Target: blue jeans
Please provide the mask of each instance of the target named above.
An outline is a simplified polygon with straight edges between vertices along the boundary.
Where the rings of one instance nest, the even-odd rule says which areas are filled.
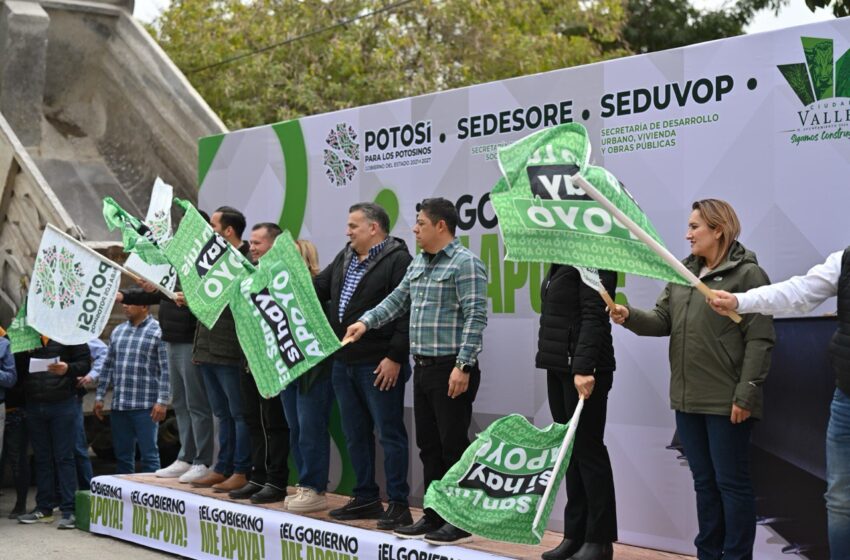
[[[355,496],[366,499],[374,499],[380,497],[379,488],[375,480],[375,444],[373,432],[376,428],[384,453],[384,470],[387,486],[387,495],[390,501],[407,504],[409,492],[407,479],[408,463],[408,439],[403,417],[404,409],[404,386],[410,375],[410,367],[408,363],[403,364],[395,387],[387,391],[381,391],[374,385],[377,363],[365,364],[349,364],[335,359],[332,370],[333,388],[338,401],[343,422],[343,430],[355,473],[356,483],[353,491]]]
[[[73,452],[76,437],[78,404],[76,397],[72,396],[63,401],[52,403],[28,402],[26,406],[27,428],[35,457],[37,492],[36,499],[37,509],[46,514],[52,512],[58,488],[60,509],[64,515],[74,513],[74,495],[76,488],[76,476]]]
[[[330,375],[316,380],[307,392],[302,392],[299,381],[292,382],[280,395],[290,432],[290,447],[299,475],[299,486],[310,488],[318,492],[323,492],[327,489],[330,454],[329,447],[330,439],[328,429],[330,411],[333,399],[333,391]]]
[[[78,488],[82,490],[88,490],[93,476],[93,470],[88,451],[88,445],[85,428],[83,409],[83,397],[77,397],[77,414],[76,423],[77,429],[74,450],[75,469],[77,478]]]
[[[826,455],[827,490],[825,495],[827,508],[829,543],[832,560],[850,560],[850,396],[836,388],[831,406],[830,417],[827,430]]]
[[[693,476],[696,495],[699,532],[694,542],[699,560],[751,560],[755,535],[755,499],[749,473],[749,448],[753,419],[739,424],[732,424],[728,415],[695,414],[676,411],[676,421],[678,433]]]
[[[214,416],[219,420],[219,454],[214,470],[220,474],[229,475],[235,472],[248,475],[251,471],[251,442],[249,429],[245,419],[245,414],[240,385],[240,367],[206,363],[199,364],[203,376],[206,390]]]
[[[135,472],[135,458],[136,444],[138,443],[141,461],[141,472],[154,472],[160,468],[160,460],[157,443],[158,424],[151,419],[151,409],[136,409],[138,410],[111,411],[110,415],[113,449],[115,453],[117,462],[116,469],[117,474],[130,474]]]
[[[192,361],[193,344],[189,343],[166,343],[171,386],[172,404],[178,426],[178,430],[181,446],[177,459],[191,464],[211,466],[214,452],[214,426],[211,408],[200,369]]]

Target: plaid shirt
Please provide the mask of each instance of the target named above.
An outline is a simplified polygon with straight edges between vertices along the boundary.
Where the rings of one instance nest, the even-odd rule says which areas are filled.
[[[361,262],[356,252],[352,250],[349,265],[345,274],[339,302],[338,317],[342,321],[345,310],[356,289],[369,267],[387,244],[389,237],[369,249],[367,257]]]
[[[107,356],[102,368],[97,391],[97,400],[102,400],[110,384],[114,387],[112,409],[120,411],[152,408],[154,404],[169,404],[169,374],[165,343],[161,339],[161,330],[158,322],[153,317],[149,316],[137,326],[128,321],[117,326],[111,336]]]
[[[487,274],[483,262],[455,239],[429,260],[424,253],[418,254],[409,266],[406,274],[395,290],[376,307],[359,319],[369,328],[378,328],[396,319],[410,309],[410,348],[412,354],[426,356],[456,355],[458,360],[471,364],[475,363],[482,346],[482,334],[487,322],[486,282]]]

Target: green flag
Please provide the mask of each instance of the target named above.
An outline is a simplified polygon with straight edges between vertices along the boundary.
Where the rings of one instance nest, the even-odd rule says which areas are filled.
[[[272,248],[260,259],[257,270],[232,289],[230,304],[236,324],[237,335],[260,393],[265,398],[274,397],[290,383],[333,353],[342,345],[330,326],[315,292],[310,274],[288,231],[278,236]]]
[[[496,212],[507,251],[506,260],[561,263],[582,267],[612,270],[655,278],[690,285],[657,254],[635,236],[607,210],[571,182],[571,177],[579,173],[654,240],[663,245],[654,227],[624,186],[607,170],[589,164],[591,148],[586,129],[578,123],[568,123],[537,132],[499,150],[499,162],[503,177],[491,191],[491,202]]]
[[[29,326],[27,319],[27,300],[25,297],[18,311],[7,332],[10,341],[11,353],[23,352],[42,347],[41,335],[36,330]]]
[[[448,522],[468,532],[490,539],[525,544],[539,544],[557,495],[557,489],[566,471],[572,449],[572,441],[568,445],[565,457],[557,472],[553,472],[569,425],[555,423],[542,430],[535,427],[519,414],[513,414],[495,421],[470,444],[459,461],[451,467],[442,480],[431,483],[425,496],[424,507],[433,509]],[[553,485],[538,522],[534,525],[537,509],[550,481]]]
[[[231,288],[253,272],[254,268],[238,250],[213,230],[191,203],[175,197],[174,202],[186,212],[176,232],[164,249],[165,256],[177,272],[187,305],[195,316],[208,328],[212,328],[227,304]]]
[[[133,216],[121,207],[110,197],[104,197],[103,202],[103,213],[104,219],[110,231],[120,227],[122,234],[122,239],[125,251],[136,254],[147,263],[153,265],[167,264],[168,262],[156,240],[161,238],[158,230],[159,224],[149,225]]]

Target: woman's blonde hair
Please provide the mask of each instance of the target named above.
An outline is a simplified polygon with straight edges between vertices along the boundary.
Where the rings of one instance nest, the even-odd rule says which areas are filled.
[[[296,245],[310,272],[311,276],[315,277],[320,272],[318,252],[314,244],[310,241],[303,239],[299,239],[295,241]]]
[[[720,255],[725,256],[733,242],[737,239],[740,233],[741,229],[740,223],[736,213],[730,204],[726,201],[715,199],[705,199],[694,202],[691,209],[699,211],[701,217],[711,229],[720,231],[719,243],[722,250]]]

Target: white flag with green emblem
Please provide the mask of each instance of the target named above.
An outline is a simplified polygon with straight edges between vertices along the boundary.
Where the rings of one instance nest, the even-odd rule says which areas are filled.
[[[571,423],[578,424],[579,407],[568,425],[555,423],[544,429],[538,429],[519,414],[513,414],[495,421],[471,443],[457,463],[451,467],[442,479],[431,483],[424,498],[424,507],[433,509],[448,522],[468,532],[490,539],[525,544],[539,544],[555,502],[558,487],[565,474],[571,455],[574,430],[569,429]]]
[[[121,271],[108,260],[69,236],[48,225],[42,237],[29,286],[26,321],[28,325],[43,335],[67,345],[83,344],[100,335],[107,323],[119,288]]]
[[[151,237],[160,246],[165,245],[172,234],[171,212],[173,193],[173,188],[157,177],[151,195],[149,206],[144,223],[149,227]],[[148,263],[137,253],[131,252],[124,266],[129,270],[157,284],[168,292],[174,292],[177,276],[175,268],[168,263]]]
[[[328,322],[314,289],[311,276],[290,234],[286,231],[277,237],[273,246],[259,261],[257,270],[232,289],[230,303],[239,340],[260,394],[266,398],[274,397],[290,383],[336,351],[342,345]]]
[[[507,252],[505,260],[560,263],[581,267],[618,271],[645,276],[682,284],[690,284],[661,257],[635,235],[603,206],[573,184],[572,177],[579,173],[609,201],[659,245],[663,244],[654,227],[625,187],[607,170],[590,164],[591,147],[585,127],[577,123],[568,123],[537,132],[499,150],[498,158],[503,177],[491,191],[491,201],[497,216]]]
[[[187,305],[195,316],[208,328],[212,328],[227,304],[231,288],[239,283],[248,275],[254,271],[254,267],[239,251],[221,236],[216,233],[190,202],[175,198],[173,202],[186,211],[176,232],[164,248],[164,255],[176,270]]]

